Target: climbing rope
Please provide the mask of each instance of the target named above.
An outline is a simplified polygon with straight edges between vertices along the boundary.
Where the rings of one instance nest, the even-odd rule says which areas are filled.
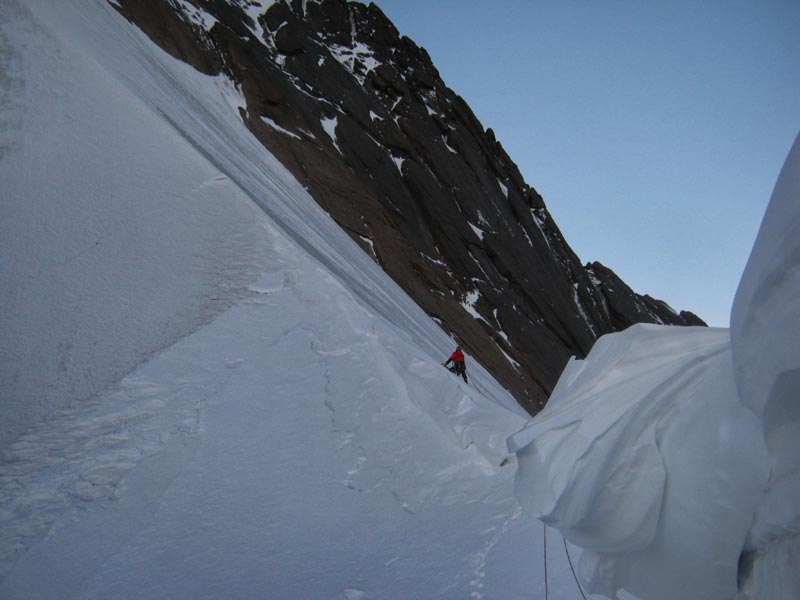
[[[549,600],[549,588],[547,564],[547,525],[543,524],[544,571],[545,591],[545,600]],[[584,600],[588,600],[577,577],[569,551],[566,539],[562,536],[565,550],[573,577],[583,599]]]
[[[578,579],[576,575],[568,548],[566,538],[561,537],[564,542],[564,546],[565,550],[573,576],[583,599],[586,600],[586,596]]]
[[[544,568],[545,590],[545,600],[548,600],[549,593],[548,586],[547,560],[547,536],[546,538],[547,525],[544,525],[543,528],[544,556]]]

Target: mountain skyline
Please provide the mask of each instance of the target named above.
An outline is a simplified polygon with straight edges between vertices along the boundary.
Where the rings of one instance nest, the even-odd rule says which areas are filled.
[[[705,325],[693,312],[674,309],[663,302],[635,292],[608,267],[598,263],[581,264],[535,188],[525,180],[492,131],[476,118],[467,100],[446,86],[426,50],[401,34],[377,6],[339,0],[245,4],[184,5],[178,10],[165,3],[143,4],[120,0],[118,10],[166,51],[208,75],[224,74],[241,93],[245,102],[234,105],[253,136],[285,165],[338,224],[447,332],[498,379],[530,413],[538,412],[570,356],[584,357],[598,336],[640,322],[680,325]]]
[[[662,4],[615,1],[602,3],[508,0],[501,3],[407,0],[376,1],[398,28],[428,50],[447,84],[464,96],[485,126],[492,128],[525,177],[541,194],[570,244],[583,262],[599,261],[610,267],[635,290],[660,298],[676,308],[687,307],[712,326],[727,327],[736,286],[781,165],[800,127],[800,73],[795,67],[800,51],[800,3],[787,1],[698,3],[684,0]]]

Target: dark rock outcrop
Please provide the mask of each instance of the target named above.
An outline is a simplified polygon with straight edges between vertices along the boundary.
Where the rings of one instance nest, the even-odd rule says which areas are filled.
[[[598,336],[636,323],[703,324],[692,313],[675,314],[664,302],[636,294],[608,269],[597,263],[583,267],[562,236],[539,194],[526,183],[492,131],[483,127],[464,100],[446,86],[425,50],[401,35],[376,5],[338,0],[288,0],[276,2],[256,18],[249,0],[146,0],[117,0],[117,9],[168,52],[205,73],[225,73],[241,90],[248,106],[240,115],[253,134],[291,171],[325,210],[445,329],[503,383],[526,409],[533,413],[543,406],[570,355],[585,356]]]
[[[602,293],[606,301],[607,312],[615,328],[619,330],[626,328],[631,324],[641,322],[685,326],[706,326],[705,322],[691,312],[685,311],[678,313],[663,301],[655,299],[647,295],[640,295],[636,293],[620,278],[610,269],[598,262],[586,264],[586,270],[590,275],[595,285]]]

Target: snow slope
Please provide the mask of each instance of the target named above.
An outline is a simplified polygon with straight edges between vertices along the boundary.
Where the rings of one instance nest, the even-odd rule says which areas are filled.
[[[736,296],[730,330],[641,326],[601,338],[585,361],[572,361],[563,373],[545,410],[509,441],[519,457],[516,494],[530,513],[560,530],[566,538],[585,549],[579,569],[589,589],[613,598],[620,588],[646,599],[726,600],[737,599],[789,600],[800,597],[800,420],[797,399],[800,392],[800,310],[797,303],[800,282],[800,135],[782,170]]]
[[[542,527],[522,512],[511,491],[515,461],[504,441],[526,421],[515,401],[472,360],[468,387],[438,365],[452,351],[452,342],[319,208],[296,181],[247,133],[238,114],[241,96],[224,78],[208,78],[164,54],[103,1],[5,0],[0,6],[0,86],[2,213],[0,217],[0,288],[3,292],[0,386],[0,598],[19,598],[529,598],[544,595]],[[574,598],[578,595],[560,538],[548,538],[548,598]]]

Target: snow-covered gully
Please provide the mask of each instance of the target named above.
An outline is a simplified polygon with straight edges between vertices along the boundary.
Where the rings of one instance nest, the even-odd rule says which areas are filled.
[[[588,589],[627,599],[769,600],[797,597],[798,467],[797,373],[800,146],[790,155],[741,284],[731,330],[641,326],[601,339],[587,360],[570,363],[542,416],[532,422],[502,387],[468,355],[470,386],[440,367],[455,345],[376,265],[252,136],[240,119],[238,93],[224,77],[205,77],[161,51],[103,0],[7,0],[0,4],[0,48],[12,48],[0,83],[5,137],[0,162],[4,195],[0,231],[3,291],[3,419],[0,429],[0,599],[221,598],[574,600],[581,596],[569,558]]]
[[[30,395],[21,421],[4,421],[0,485],[0,598],[527,598],[543,585],[538,549],[542,526],[522,513],[513,495],[514,462],[504,440],[526,422],[523,410],[472,360],[468,388],[439,366],[453,343],[331,220],[284,169],[253,140],[238,116],[234,89],[224,80],[202,76],[160,51],[103,1],[62,3],[10,1],[0,6],[0,31],[7,47],[39,49],[18,55],[11,76],[21,83],[11,115],[18,125],[0,170],[17,227],[3,230],[4,250],[20,258],[14,268],[31,272],[7,307],[15,317],[2,325],[15,345],[14,361],[29,357],[20,386],[71,392]],[[564,563],[561,580],[567,591],[575,586]]]

